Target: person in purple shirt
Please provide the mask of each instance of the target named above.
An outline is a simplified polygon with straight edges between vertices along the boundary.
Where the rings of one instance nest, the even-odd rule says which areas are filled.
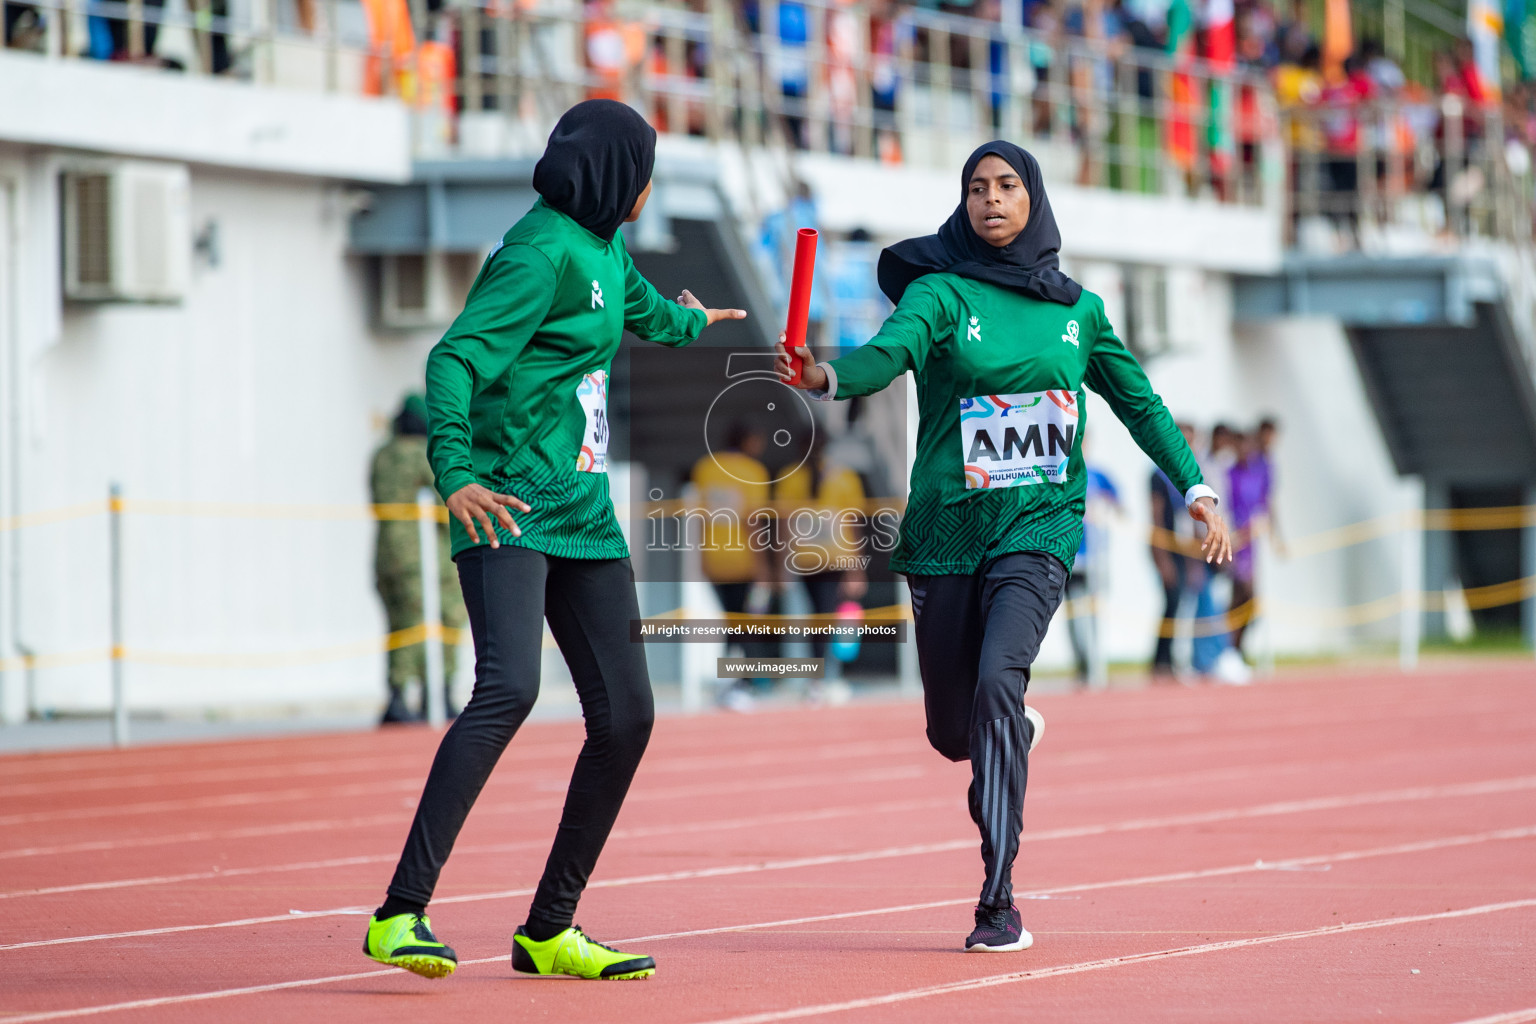
[[[1271,473],[1269,464],[1261,447],[1258,431],[1237,435],[1238,458],[1229,471],[1227,493],[1229,510],[1238,542],[1230,570],[1233,584],[1229,616],[1233,628],[1232,643],[1241,652],[1244,635],[1253,612],[1251,603],[1254,596],[1254,536],[1256,520],[1267,518],[1269,510]]]

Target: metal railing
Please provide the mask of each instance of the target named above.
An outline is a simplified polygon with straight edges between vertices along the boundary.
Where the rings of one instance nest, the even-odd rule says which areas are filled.
[[[761,2],[756,25],[734,0],[622,0],[601,13],[559,0],[455,0],[431,15],[422,0],[300,0],[296,19],[279,0],[253,0],[236,18],[223,0],[171,0],[163,7],[136,0],[44,0],[44,51],[57,56],[86,56],[110,20],[130,59],[146,59],[154,35],[188,72],[218,72],[289,87],[400,96],[421,112],[418,143],[439,153],[536,144],[563,110],[586,97],[609,96],[637,105],[661,131],[741,144],[828,152],[952,170],[977,143],[1001,135],[1035,148],[1053,179],[1151,194],[1209,195],[1223,201],[1258,203],[1280,167],[1279,128],[1271,90],[1263,78],[1238,69],[1099,40],[1053,37],[987,21],[898,6],[888,19],[872,18],[869,4]]]
[[[1532,235],[1532,180],[1530,151],[1523,143],[1507,137],[1501,112],[1497,107],[1479,108],[1452,94],[1430,104],[1327,104],[1285,111],[1291,150],[1292,239],[1303,248],[1389,248],[1482,238],[1525,245]]]

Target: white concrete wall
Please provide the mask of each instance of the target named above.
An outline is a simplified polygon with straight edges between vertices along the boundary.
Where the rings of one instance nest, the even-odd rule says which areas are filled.
[[[378,181],[405,181],[410,175],[410,130],[407,110],[398,100],[255,87],[239,82],[87,60],[59,60],[13,50],[0,50],[0,140],[142,157],[190,161],[240,168]]]
[[[120,481],[127,498],[147,501],[359,506],[368,501],[367,464],[405,390],[418,386],[430,335],[402,336],[374,332],[365,262],[346,255],[347,204],[341,187],[324,181],[197,168],[192,173],[193,225],[217,225],[219,263],[197,260],[188,298],[178,306],[62,304],[55,273],[37,275],[42,288],[28,297],[39,310],[62,309],[52,331],[27,330],[23,368],[26,401],[19,502],[26,513],[103,499],[110,481]],[[372,577],[373,523],[359,516],[331,520],[303,514],[298,519],[129,514],[125,518],[125,643],[133,651],[271,655],[366,640],[386,632]],[[98,650],[108,643],[107,522],[97,516],[27,529],[21,545],[21,643],[42,655]],[[383,655],[374,655],[263,670],[203,669],[130,662],[128,676],[134,704],[145,707],[366,703],[380,698]],[[108,699],[106,665],[93,660],[38,669],[32,703],[39,709],[100,708]],[[19,166],[29,188],[31,221],[58,224],[50,205],[55,165],[37,160]],[[22,243],[21,263],[57,267],[57,256]],[[41,311],[28,324],[47,323]]]

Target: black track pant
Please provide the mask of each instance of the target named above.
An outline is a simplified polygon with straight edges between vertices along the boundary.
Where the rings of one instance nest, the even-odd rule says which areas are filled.
[[[971,761],[973,775],[969,793],[969,811],[979,830],[986,876],[979,902],[984,908],[1007,907],[1013,902],[1011,871],[1018,849],[1027,776],[1030,728],[1022,712],[1031,669],[1052,616],[1062,600],[1068,573],[1058,560],[1040,552],[1001,555],[974,575],[910,576],[916,639],[924,691],[928,739],[934,748],[952,761]]]
[[[389,892],[391,896],[425,906],[470,809],[507,744],[530,712],[538,693],[543,623],[546,619],[573,676],[585,719],[586,740],[576,764],[556,836],[528,918],[554,929],[569,927],[578,901],[614,823],[647,744],[654,718],[653,699],[642,645],[630,642],[628,621],[639,616],[630,561],[562,559],[523,548],[481,546],[459,554],[457,563],[476,654],[476,679],[472,698],[441,741]]]

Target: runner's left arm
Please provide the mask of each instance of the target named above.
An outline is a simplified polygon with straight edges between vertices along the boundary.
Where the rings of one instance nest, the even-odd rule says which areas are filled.
[[[624,324],[625,328],[644,340],[674,347],[684,346],[697,339],[700,333],[709,322],[707,313],[701,309],[689,308],[663,298],[651,284],[640,274],[625,249],[623,255],[626,278]]]
[[[1083,383],[1103,397],[1143,451],[1166,473],[1182,494],[1204,483],[1196,459],[1160,397],[1153,389],[1142,367],[1117,336],[1100,306],[1097,310],[1099,329],[1090,352]]]

